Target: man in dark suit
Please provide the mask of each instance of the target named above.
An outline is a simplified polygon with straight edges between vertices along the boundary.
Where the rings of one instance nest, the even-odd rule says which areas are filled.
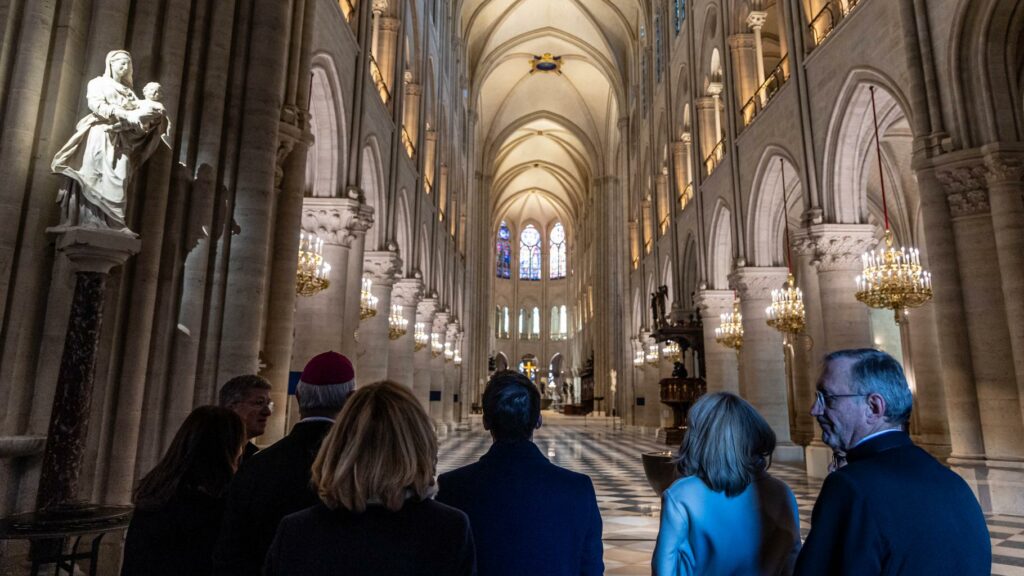
[[[869,349],[838,351],[826,356],[824,370],[817,384],[817,397],[811,412],[823,430],[823,441],[839,453],[845,453],[847,464],[827,476],[812,513],[811,528],[797,562],[796,575],[938,574],[987,575],[991,569],[991,543],[980,505],[965,481],[914,444],[904,430],[912,409],[912,395],[900,364],[886,353]]]
[[[270,400],[271,384],[261,376],[253,374],[248,374],[231,378],[219,389],[218,400],[219,406],[232,410],[241,418],[245,426],[246,434],[248,440],[244,448],[240,464],[245,464],[259,449],[252,440],[263,434],[274,407],[274,403]]]
[[[334,419],[355,387],[355,374],[351,362],[344,356],[335,352],[326,352],[311,359],[304,369],[296,389],[300,420],[286,437],[254,455],[238,472],[231,484],[219,540],[214,555],[214,575],[254,576],[261,573],[267,553],[281,519],[285,516],[317,504],[320,500],[311,485],[311,467],[321,443],[333,424]]]
[[[436,500],[464,511],[470,520],[477,552],[477,568],[480,576],[517,576],[530,575],[561,576],[598,575],[603,573],[602,524],[592,483],[587,476],[561,468],[549,462],[532,441],[533,430],[540,427],[540,395],[535,386],[523,375],[512,371],[500,371],[493,375],[483,394],[483,423],[494,439],[491,448],[478,462],[441,475],[438,480],[439,492]]]

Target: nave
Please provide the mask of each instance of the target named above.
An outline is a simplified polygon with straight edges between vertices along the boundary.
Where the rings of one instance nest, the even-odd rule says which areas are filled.
[[[542,414],[543,425],[535,434],[534,441],[553,463],[590,476],[594,484],[603,523],[604,561],[607,575],[649,575],[651,557],[658,531],[660,502],[646,481],[640,456],[643,452],[667,450],[665,445],[655,441],[650,429],[621,425],[616,419],[567,416],[545,410]],[[1024,576],[1024,517],[988,515],[987,520],[993,547],[993,575]],[[441,440],[437,474],[474,462],[489,449],[491,441],[476,415],[471,421],[471,429],[455,431]],[[769,472],[786,482],[792,489],[797,499],[801,525],[801,535],[805,538],[810,528],[811,511],[822,482],[808,478],[802,467],[786,464],[774,463]]]

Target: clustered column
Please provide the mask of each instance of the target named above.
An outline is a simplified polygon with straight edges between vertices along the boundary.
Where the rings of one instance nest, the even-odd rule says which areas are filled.
[[[393,340],[389,340],[388,349],[387,378],[394,381],[414,388],[414,343],[415,325],[417,321],[417,307],[419,303],[422,289],[422,281],[412,278],[395,281],[392,292],[392,304],[402,307],[402,315],[408,322],[406,334]]]
[[[432,363],[431,348],[428,340],[427,344],[413,354],[415,358],[414,393],[421,402],[424,409],[430,413],[430,394],[432,382]],[[435,316],[438,306],[436,298],[429,297],[421,300],[418,305],[417,309],[416,324],[420,325],[425,332],[429,336],[432,331]]]
[[[695,303],[701,314],[705,347],[704,359],[708,392],[726,391],[739,393],[739,385],[738,352],[715,341],[715,330],[719,327],[721,314],[733,312],[734,293],[729,290],[715,290],[705,289],[697,292]]]
[[[402,262],[397,252],[387,251],[367,252],[364,257],[364,275],[372,282],[371,294],[378,299],[376,315],[360,322],[359,341],[359,381],[363,383],[371,383],[387,378],[390,347],[388,343],[389,322],[392,300],[392,288],[396,275],[401,268]]]

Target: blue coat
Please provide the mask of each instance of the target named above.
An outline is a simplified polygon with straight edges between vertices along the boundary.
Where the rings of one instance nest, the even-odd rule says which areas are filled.
[[[991,541],[979,503],[964,480],[915,445],[905,432],[890,432],[870,439],[848,452],[846,466],[832,473],[826,478],[812,514],[811,529],[797,563],[797,575],[890,575],[947,574],[960,576],[989,575],[991,568]]]
[[[441,475],[437,500],[464,511],[469,517],[476,546],[477,567],[480,576],[574,576],[603,574],[602,525],[594,489],[589,477],[559,467],[551,463],[531,441],[510,443],[496,442],[478,462]]]
[[[800,548],[799,516],[795,496],[785,483],[767,474],[763,474],[742,492],[732,497],[712,490],[698,476],[689,476],[676,481],[664,492],[660,527],[652,563],[653,574],[659,576],[705,575],[710,576],[739,575],[790,575]]]

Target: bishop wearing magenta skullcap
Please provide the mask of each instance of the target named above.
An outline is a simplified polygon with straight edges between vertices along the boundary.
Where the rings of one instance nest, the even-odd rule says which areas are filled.
[[[307,362],[296,388],[300,420],[286,437],[250,458],[232,481],[219,540],[214,557],[214,575],[246,575],[261,574],[265,557],[281,518],[319,503],[319,498],[311,487],[311,467],[321,444],[345,402],[355,389],[355,372],[351,361],[340,353],[329,351],[315,356]]]

